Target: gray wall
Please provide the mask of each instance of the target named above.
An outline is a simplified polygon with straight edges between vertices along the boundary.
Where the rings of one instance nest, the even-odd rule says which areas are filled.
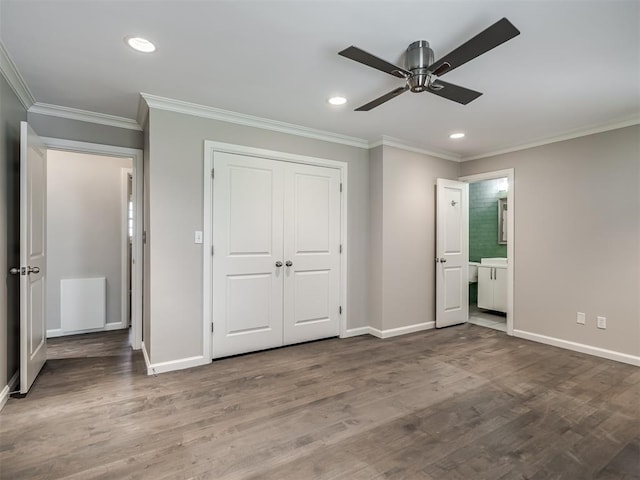
[[[139,149],[143,149],[143,131],[115,127],[93,123],[34,113],[28,113],[28,121],[40,137],[48,137],[100,144],[132,148]]]
[[[122,168],[132,168],[132,159],[49,150],[47,154],[47,285],[46,318],[48,330],[60,329],[60,280],[72,278],[106,277],[107,288],[106,323],[121,323],[122,295],[121,288],[122,256],[123,218],[125,214],[122,208]]]
[[[515,282],[514,317],[516,329],[633,355],[640,354],[640,176],[640,126],[634,126],[461,164],[462,176],[507,168],[515,168]],[[607,317],[607,330],[599,330],[595,327],[597,315]],[[579,311],[587,314],[587,325],[577,325],[575,314]]]
[[[0,75],[0,217],[0,274],[3,280],[0,286],[0,390],[4,387],[19,367],[19,276],[7,274],[10,268],[19,265],[19,163],[20,121],[27,120],[26,110],[2,75]]]
[[[386,330],[435,321],[435,187],[437,178],[458,179],[460,164],[455,162],[385,146],[383,150],[383,214],[382,256],[377,260],[382,262],[382,327]]]
[[[203,169],[204,139],[331,159],[348,163],[348,297],[348,329],[367,325],[368,253],[368,193],[369,189],[368,150],[362,149],[159,110],[151,109],[149,116],[150,158],[146,173],[150,185],[148,227],[150,273],[144,280],[149,283],[150,295],[151,362],[156,363],[200,355],[202,351],[202,245],[193,244],[193,231],[203,229]]]

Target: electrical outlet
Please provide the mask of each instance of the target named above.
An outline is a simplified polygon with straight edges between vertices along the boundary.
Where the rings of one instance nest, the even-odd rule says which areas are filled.
[[[581,312],[577,312],[577,318],[576,320],[578,324],[584,325],[586,322],[586,318],[585,313]]]
[[[602,329],[606,329],[606,317],[598,316],[597,319],[597,328]]]

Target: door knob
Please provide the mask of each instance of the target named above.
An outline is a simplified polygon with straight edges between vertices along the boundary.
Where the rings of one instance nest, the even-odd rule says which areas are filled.
[[[32,273],[37,274],[40,272],[40,268],[38,267],[29,267],[31,266],[27,267],[27,274],[31,274]]]
[[[9,273],[13,275],[17,275],[21,273],[21,272],[20,268],[16,267],[14,267],[9,270]]]
[[[283,263],[280,261],[276,261],[275,264],[276,268],[277,266],[278,268],[283,266]]]
[[[441,258],[439,259],[440,263],[446,263],[447,261],[447,259],[445,258]]]
[[[289,260],[288,261],[287,260],[285,264],[288,268],[289,267],[293,266],[293,262]]]

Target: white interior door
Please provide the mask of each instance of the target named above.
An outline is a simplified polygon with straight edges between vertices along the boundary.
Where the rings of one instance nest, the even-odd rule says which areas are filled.
[[[285,183],[284,278],[284,345],[339,335],[340,325],[339,307],[340,231],[340,170],[330,168],[292,163],[286,165]]]
[[[46,232],[46,148],[39,138],[26,122],[21,122],[20,169],[20,265],[18,270],[20,275],[20,393],[26,394],[46,361],[46,327],[44,311],[45,300]]]
[[[283,289],[283,179],[284,173],[282,163],[248,156],[216,152],[214,156],[215,179],[213,189],[213,244],[215,248],[213,259],[213,357],[216,358],[279,346],[283,343],[282,307]]]
[[[468,320],[468,183],[445,179],[437,179],[437,200],[436,239],[436,324],[437,328],[463,323]]]

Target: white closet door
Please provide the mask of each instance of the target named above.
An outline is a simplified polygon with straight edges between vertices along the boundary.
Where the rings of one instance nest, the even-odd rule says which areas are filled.
[[[213,280],[213,358],[220,357],[279,346],[283,344],[282,304],[284,267],[278,267],[275,263],[283,260],[283,185],[284,163],[240,155],[215,152],[214,158],[215,179],[213,189],[213,242],[215,249],[213,260],[214,275]]]
[[[284,344],[289,344],[339,335],[340,207],[340,172],[336,169],[291,163],[286,166],[285,182],[284,279]]]

